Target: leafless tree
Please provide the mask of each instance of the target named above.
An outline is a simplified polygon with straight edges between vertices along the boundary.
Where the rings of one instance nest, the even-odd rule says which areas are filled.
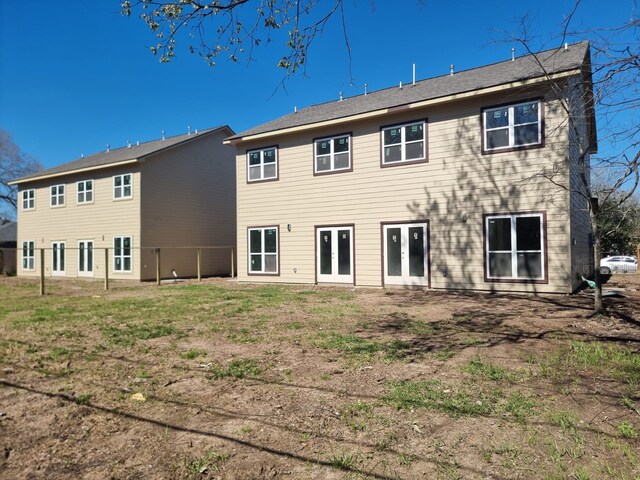
[[[602,256],[603,240],[612,234],[617,227],[615,223],[610,221],[614,213],[624,208],[636,191],[640,181],[640,124],[638,117],[640,110],[640,19],[633,19],[614,28],[595,28],[585,31],[573,31],[571,27],[574,16],[580,7],[580,0],[576,0],[573,10],[563,24],[558,40],[561,45],[570,39],[590,39],[591,55],[589,70],[584,72],[584,78],[589,88],[583,89],[581,102],[572,102],[572,95],[565,81],[558,81],[547,75],[549,82],[567,119],[566,127],[577,148],[576,169],[579,181],[574,183],[558,174],[566,171],[566,165],[551,164],[536,174],[552,182],[557,186],[583,198],[588,207],[593,239],[593,249],[595,268],[595,292],[594,311],[599,312],[604,311],[601,277],[599,267]],[[524,27],[520,36],[510,39],[516,41],[537,60],[540,67],[544,72],[544,65],[532,47]],[[599,154],[592,155],[591,147],[596,130],[582,127],[594,113],[598,119],[598,134]],[[583,111],[576,111],[577,104],[588,107]]]
[[[28,175],[42,169],[42,165],[32,157],[22,151],[14,142],[12,136],[9,132],[0,129],[0,220],[14,218],[17,205],[17,186],[13,185],[9,185],[9,182],[23,176]]]

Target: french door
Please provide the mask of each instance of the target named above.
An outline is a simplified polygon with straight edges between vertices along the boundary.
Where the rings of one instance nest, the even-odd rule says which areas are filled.
[[[65,275],[65,242],[52,242],[52,275]]]
[[[93,240],[87,240],[85,241],[78,241],[78,276],[94,276]]]
[[[427,223],[407,223],[405,224],[383,224],[384,280],[385,285],[390,284],[412,286],[428,286],[428,248]]]
[[[353,226],[337,226],[333,227],[316,227],[317,264],[316,269],[318,282],[345,283],[354,283],[354,277],[353,273],[354,267],[353,242]]]

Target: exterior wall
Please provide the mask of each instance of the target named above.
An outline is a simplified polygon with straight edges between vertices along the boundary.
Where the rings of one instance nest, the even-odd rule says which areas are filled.
[[[574,78],[569,81],[567,88],[567,96],[572,116],[568,131],[569,139],[570,183],[570,232],[572,275],[572,289],[576,289],[583,283],[581,276],[589,277],[594,269],[594,264],[592,242],[592,231],[588,201],[590,186],[590,166],[589,143],[587,124],[587,113],[585,107],[585,89],[579,78]]]
[[[116,279],[140,279],[140,203],[141,189],[139,167],[134,164],[113,168],[109,168],[22,184],[19,191],[35,188],[35,209],[24,211],[20,200],[18,207],[18,276],[38,276],[40,271],[40,251],[35,252],[35,271],[25,271],[22,267],[22,254],[21,249],[23,241],[34,241],[36,249],[45,248],[45,276],[52,276],[52,242],[59,241],[66,242],[66,254],[65,277],[78,277],[78,240],[94,240],[94,278],[104,278],[105,263],[104,248],[110,248],[109,269],[109,277]],[[124,273],[113,272],[113,240],[114,236],[131,236],[133,244],[132,261],[132,271]],[[113,175],[132,173],[132,199],[113,200]],[[93,180],[93,203],[77,204],[76,181]],[[65,206],[50,207],[50,186],[65,184]]]
[[[237,158],[238,192],[238,257],[240,281],[308,283],[316,282],[314,226],[354,224],[355,284],[359,286],[382,286],[382,257],[381,222],[429,220],[430,287],[448,289],[470,289],[568,293],[571,289],[567,213],[569,206],[566,190],[556,188],[538,173],[551,161],[556,160],[566,168],[567,135],[562,112],[556,101],[545,97],[545,147],[541,148],[483,155],[481,151],[481,108],[540,96],[544,91],[514,91],[509,97],[495,95],[393,114],[360,122],[267,138],[263,141],[244,143],[238,147]],[[485,282],[484,275],[483,214],[541,211],[546,213],[548,282],[543,284]],[[428,163],[408,164],[384,168],[380,166],[381,149],[380,126],[426,118],[427,122]],[[276,276],[248,275],[247,227],[279,225],[280,274]],[[352,135],[352,171],[320,176],[313,176],[313,139],[351,131]],[[246,150],[275,145],[279,146],[279,180],[247,184]]]
[[[206,134],[200,138],[152,156],[142,166],[142,258],[141,273],[143,280],[156,278],[156,259],[152,249],[160,247],[161,277],[172,278],[172,268],[181,277],[197,276],[197,248],[184,247],[236,247],[236,201],[235,148],[223,144],[223,139],[233,132],[225,129]],[[201,275],[229,274],[231,270],[231,248],[218,249],[202,248],[201,253]]]

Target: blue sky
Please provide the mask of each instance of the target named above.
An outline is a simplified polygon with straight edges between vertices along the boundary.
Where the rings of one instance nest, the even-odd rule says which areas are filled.
[[[232,63],[222,60],[213,68],[187,50],[187,43],[177,43],[177,59],[163,65],[148,50],[156,39],[140,19],[120,16],[120,0],[25,2],[21,0],[0,0],[0,128],[12,133],[17,144],[48,168],[106,149],[160,137],[163,129],[168,136],[186,133],[188,126],[198,130],[228,123],[237,133],[305,106],[336,99],[341,90],[346,97],[362,93],[366,82],[370,91],[411,81],[412,63],[416,63],[418,80],[447,73],[452,62],[458,71],[510,58],[512,44],[501,41],[518,33],[519,18],[526,17],[534,48],[551,48],[559,45],[556,35],[563,18],[572,10],[573,0],[511,1],[497,0],[449,2],[434,0],[400,0],[392,1],[347,0],[346,10],[348,33],[352,51],[353,85],[350,81],[348,58],[337,16],[311,48],[306,74],[287,78],[284,89],[279,87],[285,72],[275,66],[284,51],[278,41],[254,51],[255,61]],[[617,25],[637,14],[634,0],[611,0],[604,7],[600,0],[584,0],[575,19],[576,29]]]

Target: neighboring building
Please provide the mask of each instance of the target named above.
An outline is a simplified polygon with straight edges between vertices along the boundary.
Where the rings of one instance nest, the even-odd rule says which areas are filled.
[[[536,59],[529,56],[306,108],[226,139],[237,148],[239,280],[256,282],[339,283],[361,286],[420,286],[438,288],[570,293],[580,284],[579,275],[593,272],[587,202],[578,180],[583,167],[588,171],[589,155],[597,149],[592,99],[589,45],[585,42],[539,54]],[[570,118],[558,99],[566,100],[572,111]]]
[[[20,253],[18,275],[23,276],[39,275],[40,270],[38,249],[46,249],[45,274],[53,276],[104,278],[105,249],[109,249],[109,278],[145,280],[156,278],[155,248],[161,248],[161,277],[170,279],[174,268],[180,277],[197,275],[197,247],[222,246],[235,246],[236,228],[235,155],[232,148],[223,144],[224,138],[234,133],[227,125],[214,129],[158,140],[99,153],[13,181],[18,185],[18,242]],[[230,250],[201,249],[201,275],[227,274],[231,270]]]
[[[16,253],[17,239],[17,226],[15,222],[7,222],[0,225],[0,275],[14,275],[16,272],[16,261],[17,257]]]

